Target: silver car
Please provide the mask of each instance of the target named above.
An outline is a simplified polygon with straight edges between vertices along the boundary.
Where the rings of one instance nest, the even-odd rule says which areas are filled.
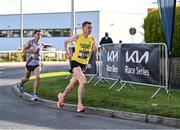
[[[44,44],[43,49],[41,50],[46,51],[56,51],[56,50],[53,45],[52,47],[52,44]]]

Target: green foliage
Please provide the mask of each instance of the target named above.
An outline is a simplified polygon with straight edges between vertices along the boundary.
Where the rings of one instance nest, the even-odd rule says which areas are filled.
[[[25,54],[21,53],[13,52],[14,53],[7,54],[7,56],[0,57],[0,62],[21,62],[25,61]],[[65,59],[61,58],[52,57],[46,56],[44,56],[43,59],[43,61],[65,61]]]
[[[11,53],[11,55],[9,61],[16,62],[23,62],[24,58],[24,55],[21,53]]]
[[[164,42],[165,44],[165,39],[160,18],[159,10],[155,10],[155,11],[150,12],[146,18],[144,20],[144,24],[143,26],[145,34],[144,32],[144,38],[145,42],[150,43],[160,43]],[[175,57],[179,57],[180,55],[180,50],[179,52],[180,48],[180,7],[176,7],[176,17],[175,22],[174,33],[173,50],[173,54]]]
[[[180,7],[177,7],[176,10],[175,27],[174,32],[174,37],[173,52],[174,56],[176,57],[180,56],[180,50],[179,52],[180,48]]]
[[[162,42],[160,43],[164,42],[164,34],[163,34],[161,22],[159,14],[159,10],[156,10],[152,12],[148,14],[149,15],[145,18],[144,22],[144,26],[143,27],[145,32],[144,36],[145,38],[145,42],[151,43],[154,42],[152,43],[158,42]]]
[[[65,61],[65,59],[52,57],[44,56],[43,61]]]
[[[0,62],[6,62],[7,60],[7,58],[1,57],[0,60]]]

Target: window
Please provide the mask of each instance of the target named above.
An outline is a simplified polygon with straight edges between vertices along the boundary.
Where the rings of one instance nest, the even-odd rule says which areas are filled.
[[[65,37],[69,37],[71,33],[71,30],[69,29],[63,29],[63,36]]]
[[[62,35],[62,30],[58,29],[59,30],[55,29],[53,31],[53,35],[51,36],[56,37],[61,37]]]
[[[5,30],[0,30],[0,37],[7,37],[7,31]]]
[[[33,37],[33,34],[34,30],[30,29],[28,29],[27,32],[27,37]]]
[[[47,37],[61,37],[62,35],[62,30],[60,29],[50,29],[52,30],[47,30],[47,35],[48,33]]]
[[[13,30],[7,30],[7,36],[8,38],[13,36]]]
[[[20,30],[13,30],[13,34],[12,32],[13,37],[20,37]]]
[[[24,29],[23,32],[23,37],[33,37],[33,33],[35,29]]]
[[[0,37],[6,37],[4,38],[15,37],[20,37],[20,30],[0,30]]]
[[[44,36],[47,37],[69,37],[70,35],[70,29],[48,29],[44,32]]]
[[[71,33],[70,32],[70,28],[67,28],[63,29],[40,29],[42,32],[42,37],[69,37]],[[16,38],[21,36],[20,29],[15,29],[13,30],[0,30],[0,37],[8,38],[6,37],[12,37]],[[24,29],[23,32],[23,37],[33,37],[33,33],[35,29]]]
[[[44,36],[51,37],[52,37],[53,33],[53,30],[49,29],[50,30],[46,30],[45,33],[46,35]]]
[[[26,37],[27,37],[27,30],[23,30],[23,36]]]

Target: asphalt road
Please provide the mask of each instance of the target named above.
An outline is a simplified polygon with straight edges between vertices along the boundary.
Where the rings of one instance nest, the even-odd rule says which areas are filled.
[[[124,120],[112,118],[100,116],[92,115],[84,113],[80,113],[64,111],[56,109],[48,108],[41,105],[21,98],[16,95],[13,89],[13,85],[15,84],[17,80],[21,78],[24,69],[21,67],[10,67],[6,66],[4,67],[0,67],[0,129],[169,129],[169,127],[153,124],[139,122],[133,121]],[[49,66],[43,68],[42,73],[56,71],[68,70],[68,66]]]

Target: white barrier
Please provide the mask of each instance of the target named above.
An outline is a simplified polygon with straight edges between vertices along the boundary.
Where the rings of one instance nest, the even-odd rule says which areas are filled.
[[[42,51],[41,58],[44,59],[46,57],[65,60],[65,52],[63,51]],[[23,51],[0,51],[0,58],[3,58],[7,60],[8,62],[11,61],[13,56],[17,56],[18,55],[22,57],[20,58],[24,58],[20,60],[25,60],[26,59],[24,55],[23,57],[24,53],[21,52]]]

